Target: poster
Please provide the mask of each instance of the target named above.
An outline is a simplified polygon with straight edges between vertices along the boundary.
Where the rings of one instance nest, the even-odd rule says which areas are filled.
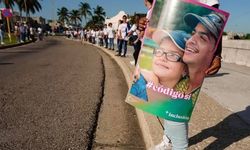
[[[126,101],[128,103],[135,107],[151,114],[168,120],[180,122],[187,122],[189,121],[200,91],[205,75],[205,71],[209,68],[224,28],[229,16],[229,13],[191,0],[156,0],[154,6],[150,20],[143,39],[143,43],[139,57],[137,66],[134,72],[134,82],[131,84]]]

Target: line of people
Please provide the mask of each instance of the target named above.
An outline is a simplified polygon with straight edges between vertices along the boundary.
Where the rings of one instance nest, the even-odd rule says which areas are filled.
[[[25,23],[21,23],[17,22],[14,27],[14,34],[16,38],[17,42],[17,43],[21,43],[32,40],[33,41],[35,41],[35,37],[37,34],[37,36],[39,40],[43,40],[43,31],[41,27],[38,27],[36,28],[30,25]]]
[[[134,23],[131,28],[130,22],[127,21],[127,15],[123,15],[122,19],[118,21],[118,28],[116,29],[114,28],[112,23],[105,24],[103,28],[91,28],[83,29],[85,28],[77,29],[66,29],[65,34],[67,38],[78,39],[82,41],[83,42],[84,41],[104,47],[111,50],[115,50],[115,38],[116,40],[117,48],[116,52],[116,56],[126,57],[127,51],[127,46],[129,43],[134,46],[135,49],[140,49],[141,42],[140,39],[141,37],[138,36],[139,32],[140,31],[136,28],[138,27],[139,16],[135,16],[135,23]],[[138,52],[137,56],[137,58],[139,54]],[[136,51],[139,52],[139,50]]]
[[[67,29],[65,32],[66,37],[68,38],[72,38],[81,40],[82,42],[85,41],[94,44],[98,44],[96,45],[102,46],[111,50],[114,50],[114,41],[116,33],[115,29],[111,26],[113,26],[112,23],[107,24],[109,25],[105,24],[103,28],[91,28],[83,29],[85,28],[77,29]]]

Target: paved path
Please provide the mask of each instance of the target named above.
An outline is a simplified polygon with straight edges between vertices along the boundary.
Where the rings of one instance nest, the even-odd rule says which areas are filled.
[[[250,71],[250,67],[242,66],[234,64],[224,63],[223,62],[221,70],[216,75],[209,77],[206,78],[203,85],[202,90],[204,92],[215,100],[224,107],[235,113],[236,113],[245,121],[250,125]]]

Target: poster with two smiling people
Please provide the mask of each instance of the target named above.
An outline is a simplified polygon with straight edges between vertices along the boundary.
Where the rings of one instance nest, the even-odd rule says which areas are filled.
[[[229,13],[200,3],[192,0],[157,0],[154,2],[152,14],[147,27],[145,33],[142,43],[141,51],[138,59],[138,63],[134,72],[134,80],[130,87],[126,101],[128,103],[135,107],[151,114],[168,120],[180,122],[189,122],[193,109],[198,98],[207,69],[209,68],[214,57],[222,35],[223,30],[228,19]]]

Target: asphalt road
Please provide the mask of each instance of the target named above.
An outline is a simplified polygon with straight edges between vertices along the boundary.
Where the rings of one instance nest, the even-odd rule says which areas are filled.
[[[49,38],[44,41],[31,44],[16,48],[0,50],[0,150],[11,149],[15,150],[20,149],[28,150],[45,149],[88,149],[91,145],[97,122],[98,110],[103,96],[104,70],[102,58],[98,52],[93,47],[84,48],[80,43],[60,38]]]

